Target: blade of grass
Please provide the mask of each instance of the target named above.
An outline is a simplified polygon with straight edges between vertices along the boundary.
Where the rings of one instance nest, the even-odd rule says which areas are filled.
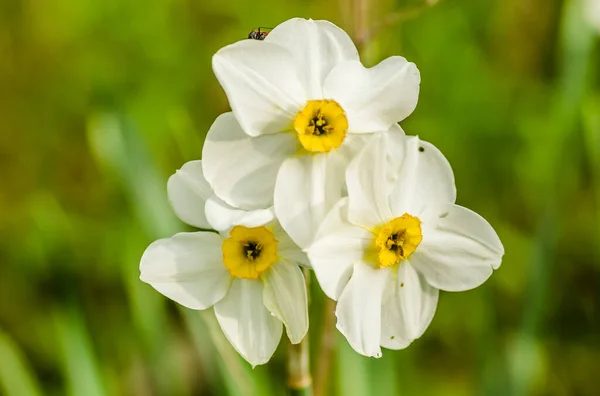
[[[23,353],[15,342],[7,334],[0,330],[0,388],[6,396],[42,396],[41,389],[37,380]]]
[[[83,395],[90,396],[102,396],[107,395],[99,369],[100,365],[97,361],[92,348],[92,344],[84,324],[81,314],[73,306],[65,311],[61,309],[57,309],[54,314],[54,319],[57,338],[59,349],[62,353],[63,365],[63,371],[68,395],[77,396]]]

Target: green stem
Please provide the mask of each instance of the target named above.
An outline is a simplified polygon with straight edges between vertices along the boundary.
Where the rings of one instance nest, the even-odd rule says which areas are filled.
[[[311,387],[305,387],[307,388],[297,389],[289,389],[288,395],[291,396],[310,396],[312,395],[312,391]]]
[[[331,368],[333,363],[335,348],[335,333],[336,327],[335,312],[336,302],[327,298],[325,301],[325,306],[323,310],[323,327],[320,342],[319,353],[319,357],[316,362],[316,367],[314,383],[314,392],[315,396],[324,396],[328,394],[329,386],[329,380],[331,376]]]
[[[308,333],[301,342],[295,345],[288,342],[287,370],[288,374],[287,382],[288,392],[289,396],[312,396],[312,378],[310,372],[309,336]],[[305,279],[309,305],[310,301],[309,287],[310,273],[306,267],[303,271]]]

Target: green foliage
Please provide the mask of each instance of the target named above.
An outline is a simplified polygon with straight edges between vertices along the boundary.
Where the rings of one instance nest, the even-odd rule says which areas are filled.
[[[223,337],[211,311],[198,313],[175,306],[138,279],[138,263],[144,249],[152,240],[188,229],[175,218],[166,199],[166,178],[186,161],[200,158],[203,138],[216,115],[228,110],[226,99],[211,70],[211,56],[218,48],[244,37],[253,26],[273,26],[293,16],[329,19],[352,32],[351,1],[199,1],[195,0],[129,1],[52,1],[10,0],[0,3],[0,173],[0,390],[8,396],[67,395],[282,395],[285,387],[284,342],[269,365],[250,369]],[[369,64],[398,53],[417,63],[423,79],[418,110],[402,124],[405,131],[437,144],[454,166],[460,202],[489,219],[505,244],[506,255],[501,268],[482,288],[461,294],[442,293],[437,314],[425,335],[405,351],[386,351],[379,361],[356,355],[339,334],[326,395],[594,395],[600,373],[600,88],[598,35],[584,21],[581,0],[440,1],[433,7],[422,1],[365,0],[371,6],[368,26],[381,26],[364,50]],[[312,367],[318,367],[325,301],[313,284]]]

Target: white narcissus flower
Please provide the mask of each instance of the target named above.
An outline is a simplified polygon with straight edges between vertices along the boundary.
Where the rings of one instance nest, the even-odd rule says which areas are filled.
[[[263,41],[244,40],[220,49],[213,57],[213,69],[229,100],[233,113],[220,116],[209,132],[203,150],[205,176],[220,197],[230,205],[247,209],[262,208],[274,202],[276,215],[284,228],[299,246],[304,247],[310,243],[323,217],[341,196],[344,189],[344,172],[349,161],[374,132],[383,131],[401,138],[405,135],[397,124],[413,111],[418,99],[420,77],[416,66],[400,56],[391,57],[371,68],[365,68],[359,60],[358,52],[347,34],[330,22],[299,19],[291,19],[274,28]]]
[[[346,173],[348,197],[341,199],[328,214],[307,253],[321,287],[330,298],[338,301],[336,310],[337,326],[353,348],[365,356],[381,357],[381,346],[390,349],[402,349],[421,336],[432,320],[438,300],[438,289],[449,291],[464,291],[481,285],[500,265],[504,250],[496,233],[486,220],[471,210],[454,204],[456,197],[453,173],[446,159],[434,146],[415,137],[407,138],[405,150],[397,152],[399,167],[386,159],[386,138],[373,138],[350,164]]]
[[[207,231],[179,233],[170,238],[157,240],[150,245],[143,254],[140,265],[141,279],[169,298],[190,309],[203,310],[213,306],[220,327],[235,349],[253,366],[266,363],[272,356],[280,340],[283,324],[291,342],[295,344],[301,341],[308,329],[307,293],[303,274],[297,264],[308,265],[307,257],[293,242],[275,220],[272,208],[253,211],[246,211],[233,208],[222,201],[214,194],[204,177],[201,161],[192,161],[187,163],[170,178],[168,184],[168,195],[175,212],[181,220],[196,227],[216,229],[219,233]]]

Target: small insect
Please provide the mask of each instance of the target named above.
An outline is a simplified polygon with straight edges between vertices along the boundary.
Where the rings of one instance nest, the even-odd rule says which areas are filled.
[[[253,29],[248,35],[248,39],[260,40],[264,40],[269,33],[268,31],[261,31],[261,29],[271,29],[273,28],[263,27],[258,27],[257,29]]]

